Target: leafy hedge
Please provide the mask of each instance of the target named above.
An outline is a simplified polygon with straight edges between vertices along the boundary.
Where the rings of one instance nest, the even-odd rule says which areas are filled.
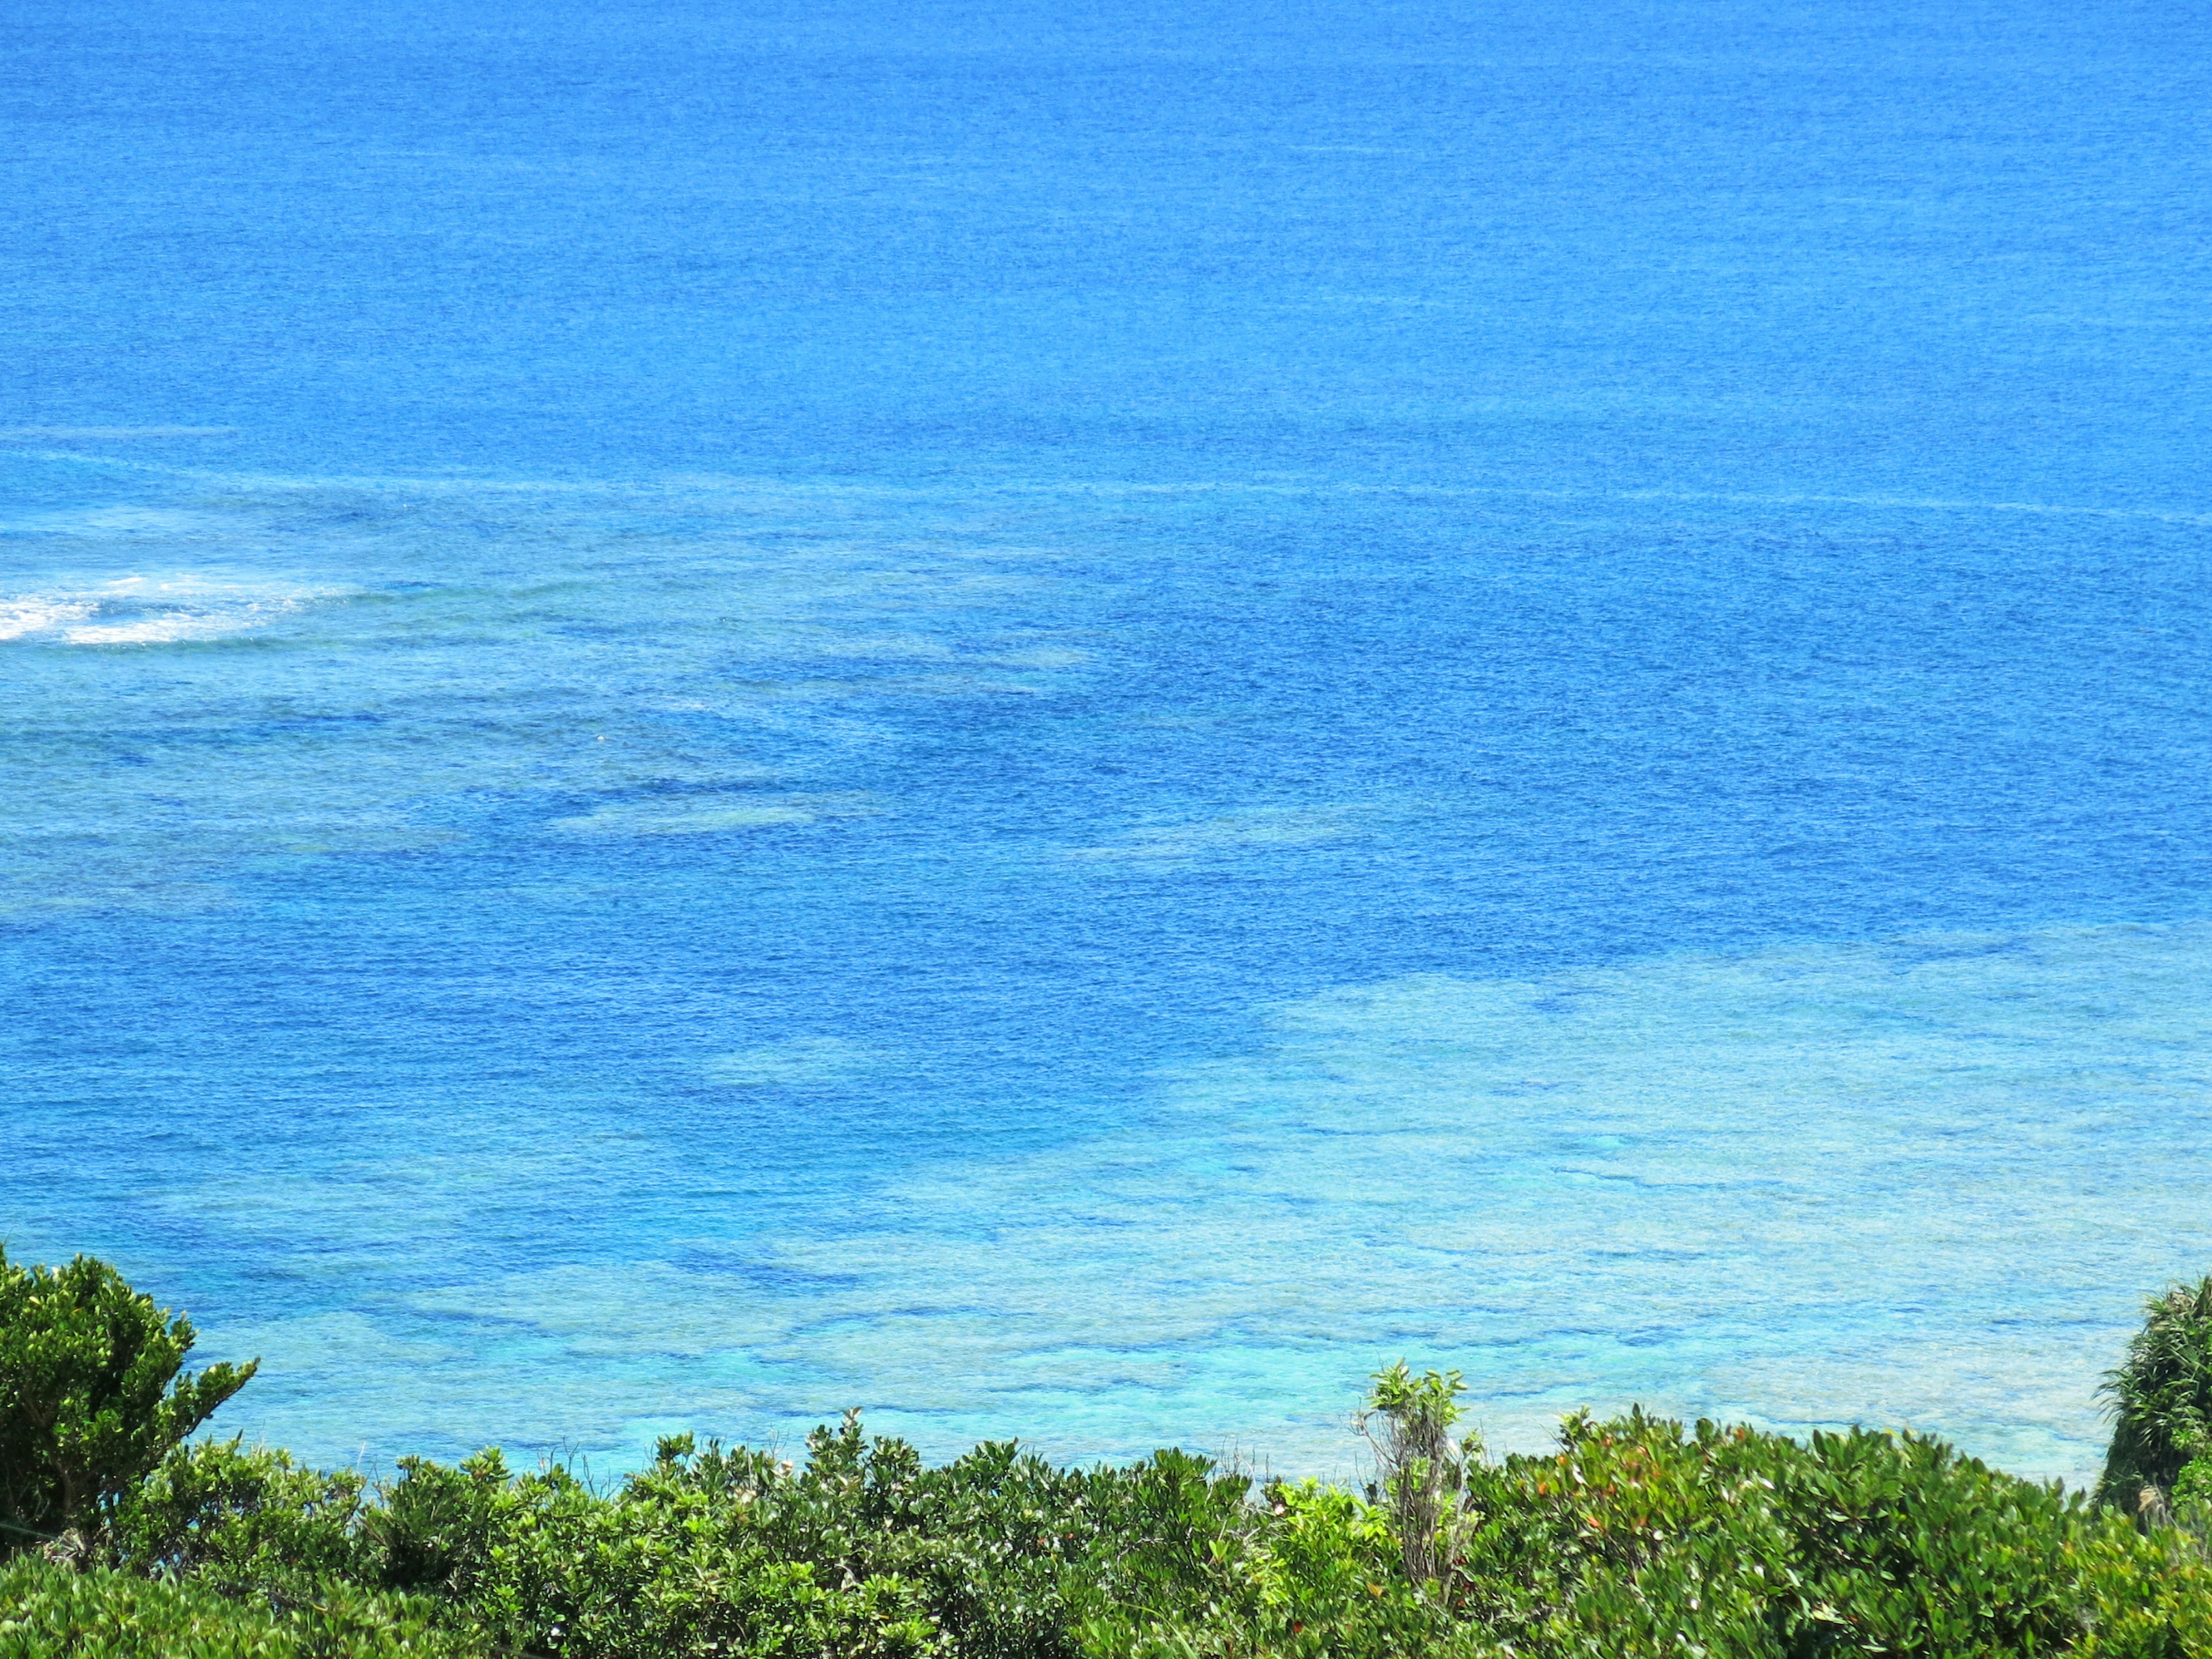
[[[669,1440],[654,1465],[601,1495],[557,1468],[516,1475],[491,1451],[455,1467],[412,1460],[381,1493],[234,1443],[183,1447],[123,1509],[112,1545],[120,1571],[85,1575],[19,1565],[0,1585],[0,1608],[30,1585],[37,1640],[0,1634],[0,1654],[538,1655],[574,1659],[1186,1659],[1281,1656],[1281,1659],[1659,1659],[1659,1656],[2079,1655],[2118,1659],[2212,1656],[2212,1572],[2184,1534],[2145,1534],[2118,1513],[1994,1471],[1932,1439],[1856,1431],[1798,1442],[1746,1429],[1630,1416],[1568,1421],[1554,1454],[1468,1462],[1438,1524],[1434,1582],[1409,1578],[1390,1503],[1308,1482],[1262,1488],[1175,1450],[1123,1468],[1060,1469],[1002,1443],[932,1468],[902,1440],[866,1437],[855,1416],[815,1434],[797,1468],[758,1452]]]
[[[1743,1427],[1575,1416],[1551,1454],[1491,1462],[1454,1436],[1459,1376],[1383,1372],[1364,1419],[1382,1474],[1364,1494],[1305,1482],[1264,1486],[1175,1449],[1123,1468],[1060,1469],[1004,1443],[933,1468],[904,1441],[866,1436],[855,1413],[811,1436],[802,1463],[682,1437],[663,1441],[653,1465],[603,1492],[556,1467],[516,1474],[493,1449],[454,1466],[405,1459],[389,1484],[296,1466],[283,1452],[184,1438],[252,1370],[183,1372],[192,1332],[96,1261],[27,1269],[0,1261],[0,1658],[343,1659],[1827,1659],[1831,1656],[2084,1656],[2087,1659],[2212,1659],[2212,1280],[2158,1297],[2113,1384],[2120,1424],[2106,1488],[2135,1502],[2117,1507],[2000,1474],[1933,1439],[1856,1430],[1800,1442]]]
[[[1193,1655],[1504,1655],[1604,1659],[1703,1654],[1798,1659],[1829,1655],[2096,1655],[2103,1658],[2212,1654],[2212,1571],[2179,1534],[2149,1538],[2115,1514],[1990,1469],[1931,1439],[1858,1431],[1814,1436],[1809,1445],[1741,1427],[1682,1426],[1633,1413],[1608,1422],[1570,1419],[1556,1454],[1468,1468],[1463,1510],[1448,1524],[1446,1572],[1431,1594],[1393,1577],[1395,1549],[1382,1510],[1317,1486],[1277,1490],[1268,1515],[1215,1570],[1213,1595],[1091,1630],[1093,1652],[1158,1659]]]

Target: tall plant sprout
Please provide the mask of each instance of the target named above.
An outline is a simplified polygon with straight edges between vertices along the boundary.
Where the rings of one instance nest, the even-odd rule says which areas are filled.
[[[1396,1527],[1407,1578],[1418,1586],[1440,1577],[1439,1533],[1449,1516],[1455,1516],[1464,1485],[1464,1449],[1449,1431],[1461,1415],[1457,1398],[1466,1387],[1461,1373],[1428,1371],[1416,1377],[1402,1360],[1375,1376],[1367,1407],[1357,1420],[1360,1431],[1376,1450],[1385,1494]]]

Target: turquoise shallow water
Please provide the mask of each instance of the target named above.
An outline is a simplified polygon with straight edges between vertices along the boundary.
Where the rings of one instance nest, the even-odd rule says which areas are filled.
[[[2208,750],[2204,42],[2184,15],[1684,7],[1249,13],[550,11],[504,31],[449,9],[27,10],[4,82],[12,231],[0,269],[17,349],[0,367],[2,1237],[17,1257],[101,1252],[265,1371],[225,1418],[325,1460],[505,1444],[620,1468],[675,1427],[760,1440],[856,1403],[936,1453],[1018,1432],[1068,1458],[1183,1443],[1297,1468],[1340,1468],[1361,1375],[1396,1356],[1466,1369],[1492,1440],[1527,1445],[1576,1404],[1937,1429],[2022,1471],[2081,1478],[2102,1444],[2094,1388],[2148,1290],[2207,1266]]]

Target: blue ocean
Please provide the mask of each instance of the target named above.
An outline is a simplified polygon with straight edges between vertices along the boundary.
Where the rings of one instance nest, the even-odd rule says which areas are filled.
[[[261,1375],[216,1424],[331,1463],[504,1447],[617,1473],[677,1429],[781,1446],[848,1405],[937,1456],[1014,1436],[1063,1461],[1185,1446],[1281,1471],[1348,1468],[1362,1379],[1389,1360],[1461,1369],[1492,1447],[1533,1448],[1571,1407],[1926,1429],[2022,1474],[2085,1479],[2106,1434],[2096,1389],[2149,1292],[2212,1263],[2212,18],[2191,5],[1696,0],[662,2],[13,1],[0,90],[0,1239],[14,1261],[99,1253]]]

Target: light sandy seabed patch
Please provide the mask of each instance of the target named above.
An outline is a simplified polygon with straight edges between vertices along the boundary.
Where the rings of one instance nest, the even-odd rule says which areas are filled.
[[[1746,1419],[1795,1430],[1852,1420],[1936,1430],[2021,1473],[2087,1479],[2104,1439],[2094,1390],[2146,1291],[2207,1261],[2204,1041],[2212,1022],[2212,927],[2199,924],[1782,947],[1746,956],[1683,955],[1514,982],[1419,977],[1344,988],[1273,1010],[1254,1048],[1161,1077],[1153,1111],[1121,1131],[1026,1156],[927,1166],[844,1198],[805,1234],[751,1235],[741,1213],[702,1218],[695,1246],[730,1269],[644,1262],[489,1279],[383,1315],[393,1339],[466,1354],[423,1377],[461,1411],[398,1395],[367,1403],[373,1439],[436,1420],[463,1438],[516,1429],[620,1459],[677,1420],[737,1436],[782,1435],[853,1402],[938,1453],[1027,1430],[1059,1455],[1130,1455],[1167,1442],[1239,1449],[1279,1468],[1342,1468],[1352,1453],[1344,1421],[1365,1371],[1397,1356],[1468,1371],[1478,1421],[1497,1445],[1529,1447],[1578,1404]],[[793,1042],[706,1061],[722,1081],[809,1091],[844,1086],[872,1055]],[[271,1364],[314,1399],[318,1341],[279,1323],[261,1333]],[[285,1410],[266,1424],[272,1437],[338,1429]]]

